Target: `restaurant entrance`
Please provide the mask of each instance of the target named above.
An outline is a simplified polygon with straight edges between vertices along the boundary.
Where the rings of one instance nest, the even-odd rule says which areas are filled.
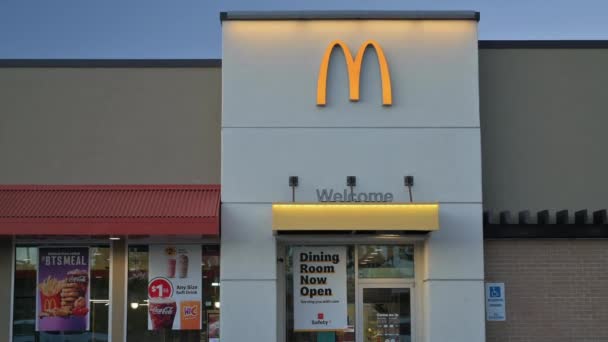
[[[416,341],[415,315],[418,298],[415,294],[415,287],[421,276],[415,272],[416,266],[421,260],[422,244],[417,241],[404,242],[402,240],[395,243],[355,243],[346,245],[313,243],[303,244],[296,243],[279,246],[279,263],[278,302],[282,313],[278,317],[285,317],[278,332],[284,337],[279,340],[302,342],[352,342],[356,341],[373,342],[407,342]],[[303,306],[300,302],[301,276],[298,260],[302,251],[322,251],[326,254],[345,248],[345,276],[343,285],[345,289],[344,305],[345,327],[335,329],[298,329],[298,316],[302,316]],[[323,306],[318,306],[313,313],[323,313],[326,319],[331,309]],[[339,285],[333,288],[335,297]]]

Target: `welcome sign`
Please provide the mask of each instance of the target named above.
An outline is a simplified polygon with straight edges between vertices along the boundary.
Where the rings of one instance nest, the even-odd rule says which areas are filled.
[[[343,331],[347,326],[347,294],[346,287],[347,283],[346,266],[347,259],[346,247],[294,247],[293,252],[294,324],[294,331]]]
[[[321,202],[393,202],[394,196],[392,193],[388,192],[387,193],[381,192],[359,192],[361,193],[349,192],[346,188],[342,191],[335,190],[331,189],[317,189],[316,192],[318,201]]]

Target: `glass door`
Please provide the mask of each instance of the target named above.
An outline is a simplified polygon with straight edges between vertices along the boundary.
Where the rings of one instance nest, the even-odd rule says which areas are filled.
[[[390,285],[389,281],[387,284],[378,283],[372,284],[360,284],[358,300],[358,336],[357,341],[368,342],[411,342],[413,333],[412,330],[412,307],[411,303],[412,295],[412,288],[399,285]]]

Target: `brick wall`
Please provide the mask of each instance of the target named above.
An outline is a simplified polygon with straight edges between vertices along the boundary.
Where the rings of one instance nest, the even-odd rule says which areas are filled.
[[[485,240],[485,273],[486,281],[505,282],[507,318],[506,322],[486,322],[487,342],[523,342],[566,341],[589,342],[608,341],[608,240],[528,240]]]

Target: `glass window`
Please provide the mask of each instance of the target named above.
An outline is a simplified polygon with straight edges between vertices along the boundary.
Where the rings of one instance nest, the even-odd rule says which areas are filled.
[[[315,261],[314,254],[300,254],[300,263],[294,260],[294,249],[300,246],[286,246],[285,282],[285,318],[286,340],[292,342],[355,342],[356,331],[364,341],[411,341],[411,333],[410,290],[407,285],[414,279],[414,245],[349,245],[347,249],[346,279],[347,295],[347,311],[348,327],[345,331],[335,332],[324,332],[294,331],[294,274],[306,273],[309,266],[303,267],[301,263],[304,259],[320,262],[330,261],[328,254],[319,255]],[[362,326],[356,327],[357,315]],[[314,272],[333,272],[329,270],[321,269]],[[300,271],[294,270],[294,265],[299,265]],[[355,293],[360,294],[357,299]],[[358,313],[356,307],[361,308]],[[322,312],[318,314],[322,317]]]
[[[26,342],[24,341],[59,342],[67,341],[84,342],[108,341],[109,284],[110,266],[109,259],[110,251],[109,246],[93,246],[89,248],[90,266],[90,310],[89,320],[90,331],[84,332],[35,332],[38,250],[38,246],[16,246],[16,256],[14,290],[13,323],[13,341]]]
[[[203,245],[201,265],[202,271],[203,296],[202,300],[203,306],[202,311],[202,330],[184,330],[178,331],[166,330],[156,331],[148,330],[148,265],[149,249],[148,245],[139,245],[137,246],[129,246],[128,263],[128,286],[127,341],[166,342],[172,341],[179,342],[212,342],[219,341],[220,334],[219,325],[220,314],[219,293],[220,289],[219,278],[219,245]]]
[[[414,250],[413,246],[392,245],[357,245],[358,253],[358,268],[359,278],[414,278]]]
[[[286,300],[287,314],[286,320],[287,336],[287,341],[294,342],[351,342],[355,340],[355,323],[356,319],[355,312],[355,290],[354,249],[351,245],[347,248],[348,261],[346,265],[347,279],[347,297],[348,329],[342,332],[294,332],[293,328],[294,326],[293,293],[293,249],[290,245],[287,250],[286,278],[286,288],[287,296]]]

